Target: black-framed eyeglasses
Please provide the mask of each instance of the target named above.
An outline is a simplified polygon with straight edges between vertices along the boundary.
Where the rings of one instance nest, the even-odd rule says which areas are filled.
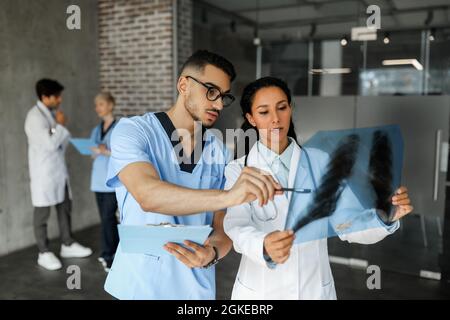
[[[227,107],[231,105],[234,102],[235,98],[232,94],[228,93],[221,93],[221,91],[216,87],[202,82],[191,76],[186,76],[186,78],[189,78],[204,86],[207,90],[206,94],[206,98],[210,101],[215,101],[219,98],[221,98],[222,99],[223,107]]]

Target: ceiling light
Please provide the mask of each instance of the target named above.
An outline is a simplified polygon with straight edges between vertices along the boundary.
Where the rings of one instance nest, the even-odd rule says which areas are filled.
[[[346,74],[351,73],[351,69],[349,68],[325,68],[321,69],[311,69],[309,72],[312,74]]]
[[[414,66],[417,70],[423,70],[423,67],[421,63],[416,59],[391,59],[389,60],[384,60],[382,61],[382,65],[386,66],[405,65],[410,65]]]

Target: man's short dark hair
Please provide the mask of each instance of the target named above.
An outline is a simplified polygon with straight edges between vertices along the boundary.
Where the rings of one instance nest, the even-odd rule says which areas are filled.
[[[189,57],[183,65],[181,71],[182,72],[188,67],[192,67],[199,70],[203,72],[206,65],[210,64],[220,69],[226,73],[230,77],[230,81],[233,81],[235,79],[236,75],[234,67],[230,61],[223,57],[217,54],[210,52],[206,50],[198,50],[193,54]]]
[[[59,83],[58,81],[50,79],[40,79],[36,84],[36,92],[39,99],[39,100],[43,97],[41,96],[45,96],[49,97],[53,95],[55,96],[59,96],[64,89],[64,86]]]

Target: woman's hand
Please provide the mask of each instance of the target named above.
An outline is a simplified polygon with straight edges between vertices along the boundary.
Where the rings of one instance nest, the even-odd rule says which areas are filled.
[[[104,144],[100,144],[98,147],[100,154],[107,156],[111,155],[110,154],[110,151],[108,150],[106,145]]]
[[[403,186],[400,187],[400,188],[396,190],[395,194],[392,198],[392,205],[396,206],[396,210],[394,216],[393,221],[396,221],[400,219],[408,214],[413,211],[413,206],[410,205],[411,201],[410,201],[407,188]]]
[[[268,234],[264,239],[264,253],[268,255],[275,263],[280,264],[284,263],[288,259],[290,255],[290,251],[293,244],[294,238],[295,240],[295,235],[291,229],[287,231],[275,231]]]
[[[100,144],[96,147],[91,147],[92,153],[93,151],[93,156],[94,158],[99,155],[103,155],[108,156],[111,154],[110,150],[108,150],[105,144]]]
[[[94,160],[100,153],[100,149],[97,147],[91,147],[90,149],[92,152],[91,156]]]

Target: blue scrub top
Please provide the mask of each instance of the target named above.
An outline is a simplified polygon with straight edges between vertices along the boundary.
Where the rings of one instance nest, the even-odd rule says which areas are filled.
[[[109,156],[102,155],[98,155],[93,162],[91,174],[91,191],[96,192],[114,192],[114,188],[108,187],[106,184],[107,172],[109,164]],[[108,129],[105,135],[102,138],[102,130],[103,122],[96,126],[92,131],[90,139],[98,145],[105,144],[108,150],[112,149],[110,146],[111,134],[117,122],[118,121],[114,121]]]
[[[159,174],[161,180],[182,186],[195,189],[223,189],[225,181],[224,174],[224,168],[229,159],[229,153],[223,143],[207,130],[202,154],[198,162],[191,172],[182,169],[178,162],[172,143],[163,125],[154,113],[148,113],[142,116],[121,119],[114,130],[111,139],[112,153],[108,173],[107,186],[115,187],[119,207],[121,224],[134,225],[156,224],[164,222],[189,225],[212,225],[213,212],[206,212],[185,216],[172,216],[151,212],[144,212],[135,199],[127,190],[118,178],[119,172],[130,163],[139,162],[146,162],[151,164]],[[206,269],[198,268],[190,269],[171,255],[156,256],[144,254],[128,254],[123,252],[119,244],[112,267],[108,275],[105,285],[105,290],[118,299],[215,299],[215,267]]]

